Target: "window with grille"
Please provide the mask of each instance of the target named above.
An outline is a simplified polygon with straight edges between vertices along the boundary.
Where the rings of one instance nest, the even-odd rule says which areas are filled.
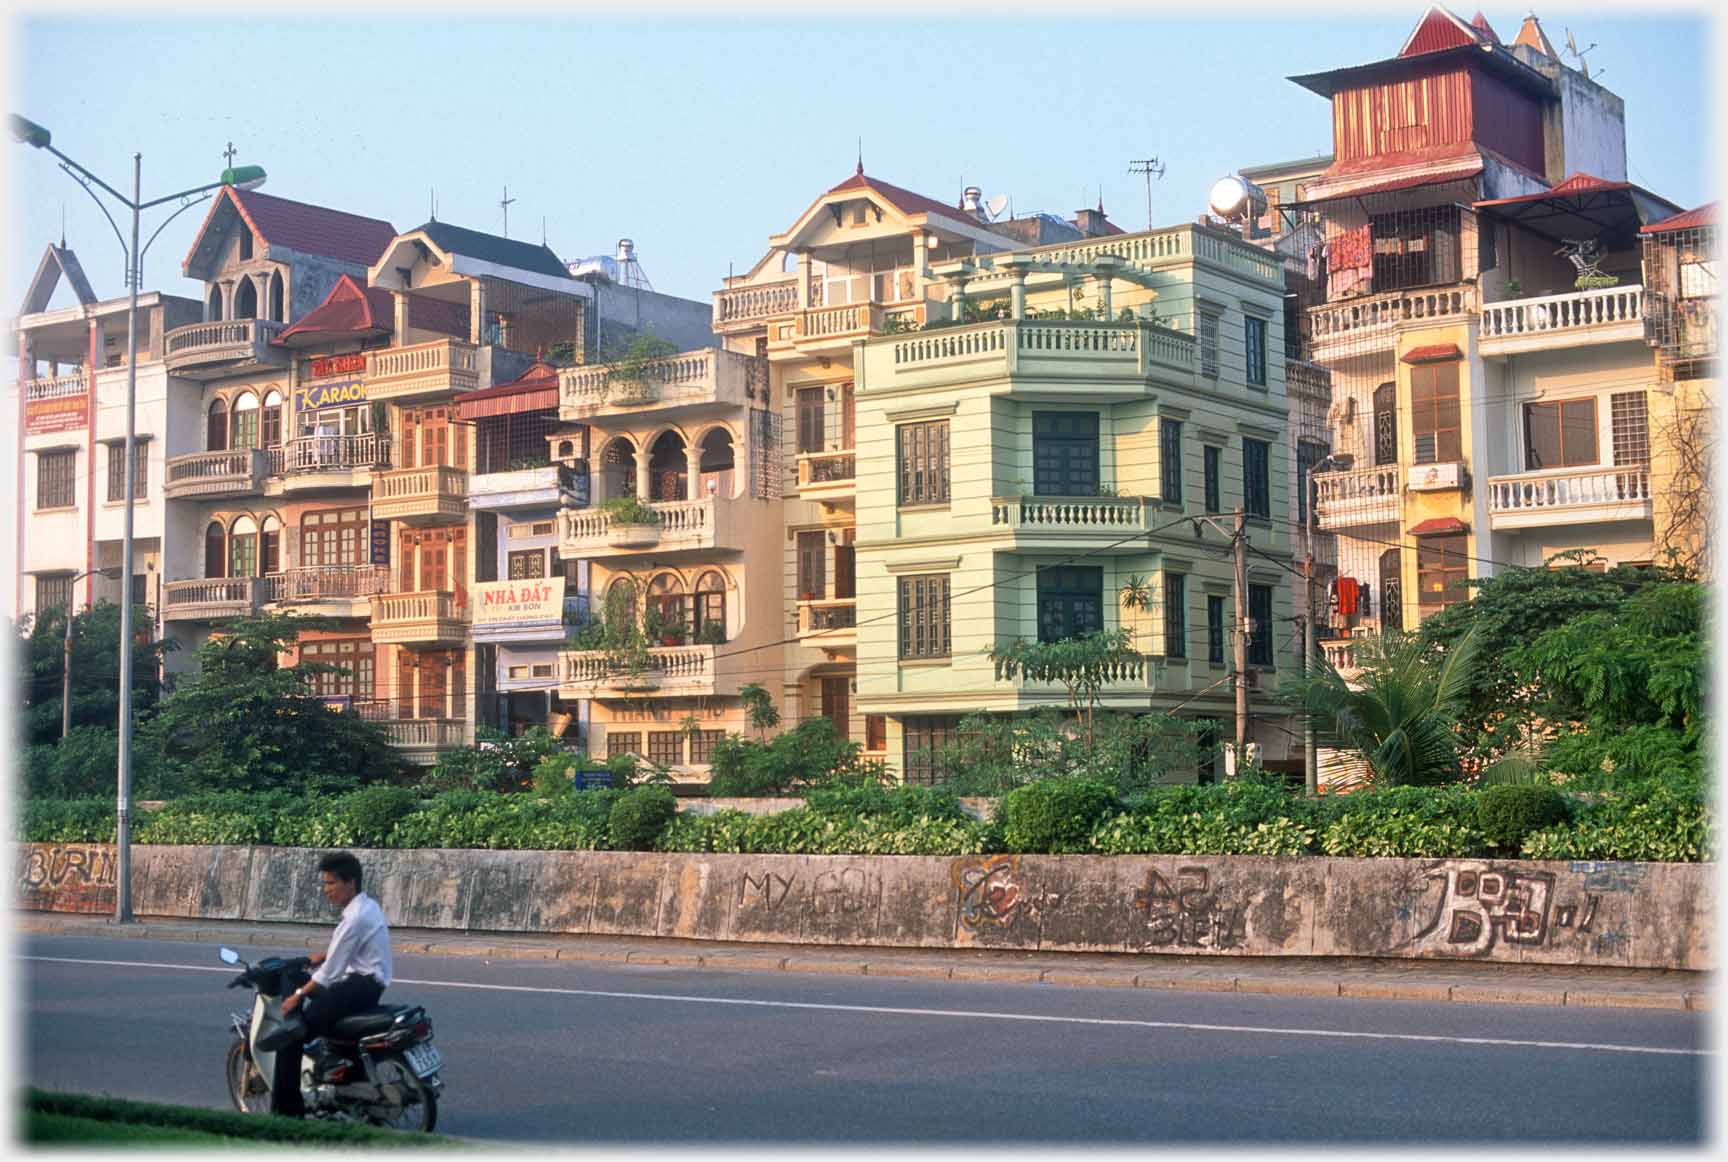
[[[900,425],[897,432],[899,475],[898,503],[902,505],[949,503],[949,421],[944,421]]]
[[[640,754],[642,737],[640,732],[616,732],[608,731],[606,736],[607,754],[609,758],[627,754]]]
[[[1071,566],[1050,566],[1037,572],[1038,632],[1040,642],[1053,642],[1100,632],[1103,628],[1103,571],[1101,567]]]
[[[1380,583],[1380,600],[1382,625],[1385,630],[1403,631],[1403,611],[1401,561],[1401,551],[1397,548],[1389,548],[1381,554],[1378,567],[1378,575]]]
[[[537,579],[547,577],[546,551],[537,549],[533,550],[514,551],[507,554],[508,580]]]
[[[667,766],[683,763],[682,733],[675,731],[650,731],[648,735],[648,760],[656,765]]]
[[[1186,575],[1166,573],[1164,577],[1164,632],[1166,656],[1173,658],[1186,658]]]
[[[1424,616],[1468,599],[1467,576],[1467,536],[1461,535],[1421,537],[1417,543],[1417,559],[1420,615]]]
[[[1393,381],[1378,385],[1372,399],[1373,417],[1374,465],[1395,464],[1398,459],[1396,385]]]
[[[1244,322],[1245,364],[1245,378],[1248,385],[1267,386],[1267,320],[1254,316],[1246,316]]]
[[[559,422],[555,410],[542,410],[480,418],[474,427],[476,469],[479,474],[493,473],[543,467],[550,463],[548,437],[556,431]]]
[[[1225,660],[1225,599],[1218,595],[1208,595],[1206,600],[1207,608],[1207,655],[1209,663],[1222,664]]]
[[[1526,469],[1533,470],[1593,465],[1599,461],[1595,398],[1582,399],[1528,404],[1524,406]]]
[[[304,642],[300,646],[301,662],[323,663],[341,668],[338,672],[312,675],[312,686],[319,696],[349,696],[360,702],[374,698],[374,672],[375,652],[371,638],[358,638]]]
[[[1271,519],[1270,485],[1270,444],[1264,441],[1248,438],[1243,438],[1244,509],[1247,516]]]
[[[941,773],[939,762],[942,752],[957,742],[957,719],[933,717],[909,717],[902,720],[903,730],[903,751],[902,774],[906,784],[931,785],[936,783]]]
[[[1182,446],[1181,435],[1182,425],[1180,421],[1165,418],[1159,420],[1160,450],[1161,495],[1163,502],[1180,504],[1183,498],[1182,485]]]
[[[76,450],[58,450],[38,453],[38,472],[36,506],[37,510],[74,506],[76,502],[75,476],[76,468]]]
[[[1329,451],[1326,445],[1314,441],[1298,440],[1296,450],[1297,489],[1298,507],[1298,522],[1305,525],[1309,505],[1312,501],[1312,475],[1314,466],[1326,458]]]
[[[689,761],[693,764],[706,764],[712,762],[715,749],[725,735],[724,730],[697,730],[690,737],[690,754]]]
[[[304,513],[300,526],[300,563],[306,567],[317,567],[365,564],[369,559],[369,527],[365,507]]]
[[[1097,412],[1040,412],[1033,415],[1034,491],[1037,495],[1062,496],[1097,496],[1100,482],[1099,419]]]
[[[900,657],[904,659],[945,658],[950,656],[949,577],[945,574],[899,577]]]
[[[1377,292],[1455,282],[1461,277],[1460,214],[1457,206],[1437,206],[1371,216],[1370,227],[1373,245],[1372,264],[1372,289]]]
[[[1222,466],[1223,448],[1208,445],[1203,448],[1203,480],[1205,512],[1210,513],[1219,513],[1223,511],[1222,498]]]
[[[123,441],[108,443],[107,501],[120,502],[125,500],[125,469],[126,449]],[[133,494],[136,499],[145,498],[147,491],[148,469],[148,450],[146,440],[136,439],[134,445]]]
[[[1202,310],[1198,314],[1198,335],[1202,374],[1207,377],[1217,379],[1220,373],[1220,336],[1221,316],[1215,312]]]
[[[881,752],[886,750],[887,743],[886,720],[886,715],[866,715],[865,720],[865,739],[864,750],[868,752]]]
[[[1647,411],[1647,400],[1644,392],[1615,393],[1611,398],[1611,421],[1614,464],[1618,466],[1648,465],[1650,458],[1650,442]]]
[[[1457,362],[1448,362],[1415,366],[1411,370],[1411,405],[1415,464],[1454,463],[1462,458],[1460,421],[1459,366]]]
[[[1248,589],[1248,611],[1252,626],[1247,654],[1249,665],[1270,669],[1274,664],[1273,590],[1271,586],[1249,584]]]
[[[73,577],[69,575],[41,576],[36,577],[36,598],[35,609],[38,614],[56,608],[63,610],[70,609],[72,601]]]

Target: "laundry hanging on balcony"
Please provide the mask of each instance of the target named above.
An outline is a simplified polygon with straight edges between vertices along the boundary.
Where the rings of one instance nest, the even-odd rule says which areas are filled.
[[[1334,297],[1345,294],[1366,294],[1372,291],[1374,244],[1371,225],[1366,225],[1344,232],[1328,240],[1326,254],[1330,291]]]

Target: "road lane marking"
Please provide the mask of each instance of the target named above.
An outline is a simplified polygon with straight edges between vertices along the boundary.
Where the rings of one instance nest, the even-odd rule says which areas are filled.
[[[427,987],[617,999],[870,1014],[973,1019],[1187,1031],[1429,1043],[1702,1057],[1715,1055],[1716,1050],[1518,1039],[1255,1026],[1205,1023],[994,1012],[988,1011],[854,1005],[535,986],[398,978],[392,983]],[[24,955],[21,960],[58,963],[232,973],[231,966],[213,967],[154,962],[138,962]]]

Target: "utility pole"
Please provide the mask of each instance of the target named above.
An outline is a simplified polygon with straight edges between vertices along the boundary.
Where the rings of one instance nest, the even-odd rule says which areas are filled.
[[[1234,647],[1236,690],[1236,771],[1240,774],[1246,755],[1248,716],[1247,653],[1250,619],[1246,601],[1246,517],[1244,507],[1236,507],[1233,541],[1234,555],[1234,599],[1237,624]]]
[[[1302,676],[1307,679],[1314,675],[1315,639],[1315,612],[1312,540],[1312,499],[1310,501],[1307,531],[1309,540],[1304,565],[1305,587],[1305,615],[1304,619]],[[1318,794],[1318,773],[1317,744],[1311,717],[1304,706],[1303,713],[1305,787],[1307,795],[1312,796]]]

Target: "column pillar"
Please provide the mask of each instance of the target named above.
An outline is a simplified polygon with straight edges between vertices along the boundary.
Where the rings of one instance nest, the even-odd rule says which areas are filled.
[[[1108,274],[1095,276],[1095,281],[1098,291],[1103,319],[1108,322],[1113,318],[1112,305],[1112,279]]]
[[[636,482],[636,494],[639,501],[645,504],[649,502],[651,495],[651,486],[649,466],[650,456],[649,449],[645,446],[639,446],[636,450],[635,456]]]
[[[699,445],[692,444],[687,446],[686,451],[687,472],[686,499],[692,501],[701,499],[703,495],[700,482],[700,463],[701,457]]]
[[[1024,320],[1025,310],[1026,276],[1024,271],[1018,271],[1015,276],[1011,289],[1011,317],[1015,320]]]

